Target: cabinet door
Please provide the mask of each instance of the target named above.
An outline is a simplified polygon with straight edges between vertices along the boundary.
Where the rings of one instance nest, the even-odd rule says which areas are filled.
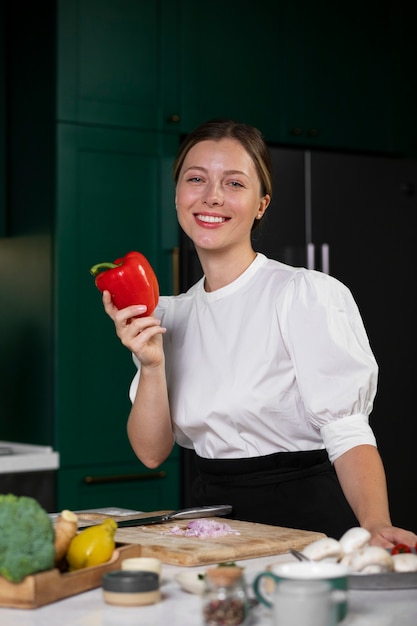
[[[280,76],[283,59],[281,53],[280,39],[282,35],[281,2],[253,2],[249,0],[213,0],[203,5],[197,5],[190,0],[181,0],[181,65],[182,87],[181,127],[184,132],[188,132],[201,123],[213,117],[228,117],[258,126],[270,140],[280,139],[280,120],[279,111],[284,94],[280,88]]]
[[[177,94],[179,83],[177,79],[176,50],[177,41],[176,32],[178,9],[176,0],[59,0],[57,32],[58,59],[57,63],[58,89],[58,120],[150,129],[170,128],[179,104]]]
[[[126,436],[126,421],[130,408],[128,393],[129,384],[136,371],[129,353],[116,337],[113,324],[102,309],[101,296],[88,269],[96,263],[116,259],[131,250],[138,250],[144,253],[154,267],[161,286],[161,292],[171,293],[171,277],[166,271],[172,262],[172,249],[177,243],[176,215],[173,197],[167,191],[173,186],[166,178],[177,141],[151,133],[60,125],[58,135],[58,181],[55,262],[56,319],[55,326],[56,344],[55,361],[56,389],[55,404],[56,426],[56,448],[60,451],[62,467],[111,462],[122,463],[135,460]]]
[[[282,91],[285,95],[280,112],[283,130],[282,141],[301,145],[388,152],[396,150],[396,117],[393,110],[400,93],[394,86],[396,67],[391,32],[391,10],[380,5],[376,8],[370,3],[348,3],[341,7],[327,2],[325,8],[308,0],[296,0],[285,4],[280,48],[285,60],[280,81]]]

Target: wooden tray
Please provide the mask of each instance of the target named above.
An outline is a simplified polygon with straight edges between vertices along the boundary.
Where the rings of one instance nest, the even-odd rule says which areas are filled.
[[[54,569],[28,576],[21,583],[13,583],[0,576],[0,607],[27,609],[36,608],[97,587],[101,586],[103,574],[110,571],[121,569],[121,562],[126,558],[141,556],[141,545],[122,545],[117,546],[110,561],[104,564],[68,573],[60,573],[59,569]]]

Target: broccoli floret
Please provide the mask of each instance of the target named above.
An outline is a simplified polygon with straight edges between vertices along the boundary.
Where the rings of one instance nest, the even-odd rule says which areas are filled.
[[[6,495],[0,495],[0,575],[12,582],[19,582],[28,575],[49,569],[54,568],[54,530],[52,520],[36,499],[26,496],[16,496],[12,494]]]

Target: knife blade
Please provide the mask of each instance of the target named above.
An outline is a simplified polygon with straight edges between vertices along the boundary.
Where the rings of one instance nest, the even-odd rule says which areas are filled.
[[[232,505],[205,505],[207,506],[194,507],[177,510],[165,514],[117,521],[118,528],[157,524],[172,521],[186,519],[195,519],[203,517],[224,516],[232,512]]]

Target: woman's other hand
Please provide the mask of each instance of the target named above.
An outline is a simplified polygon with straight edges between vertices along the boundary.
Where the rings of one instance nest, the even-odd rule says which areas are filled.
[[[371,537],[370,544],[373,545],[389,549],[398,544],[404,544],[412,548],[416,547],[417,543],[417,536],[414,532],[393,526],[385,526],[373,529],[369,529],[371,533]]]

